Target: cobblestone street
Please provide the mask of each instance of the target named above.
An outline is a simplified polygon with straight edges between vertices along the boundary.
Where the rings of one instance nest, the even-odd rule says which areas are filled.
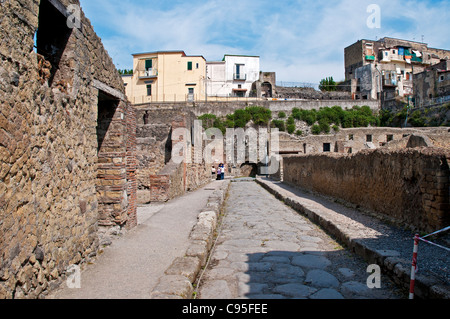
[[[258,298],[265,299],[297,298],[324,299],[357,299],[361,298],[380,299],[398,299],[404,297],[390,280],[381,273],[381,288],[368,288],[367,281],[371,273],[367,272],[368,264],[359,257],[346,250],[314,224],[275,198],[255,182],[232,182],[222,223],[218,229],[218,237],[208,266],[202,276],[197,288],[197,299],[206,299]]]

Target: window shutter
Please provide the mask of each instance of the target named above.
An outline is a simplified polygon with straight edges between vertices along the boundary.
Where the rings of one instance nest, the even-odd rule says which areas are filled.
[[[192,70],[192,63],[190,60],[187,64],[187,68],[188,70]]]

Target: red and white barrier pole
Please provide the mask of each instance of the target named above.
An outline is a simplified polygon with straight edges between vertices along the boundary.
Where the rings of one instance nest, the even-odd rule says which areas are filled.
[[[411,275],[410,288],[409,299],[414,299],[414,292],[415,278],[415,274],[417,270],[417,257],[419,240],[419,236],[417,233],[414,238],[414,245],[412,262]]]

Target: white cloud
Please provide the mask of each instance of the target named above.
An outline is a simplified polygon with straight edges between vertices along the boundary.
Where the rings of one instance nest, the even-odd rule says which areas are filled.
[[[140,0],[81,0],[82,6],[88,17],[101,37],[105,46],[119,68],[130,68],[132,64],[132,53],[163,50],[183,50],[188,54],[202,55],[208,60],[217,60],[222,58],[224,54],[248,54],[261,56],[261,71],[273,71],[277,73],[277,79],[285,81],[318,83],[323,77],[332,76],[338,81],[344,78],[344,48],[362,38],[373,39],[388,36],[420,41],[423,34],[429,46],[450,49],[450,39],[445,35],[450,28],[450,2],[438,1],[365,0],[361,1],[349,0],[338,1],[304,0],[231,0],[226,2],[217,0],[202,1],[198,0],[187,1],[159,0],[146,1]],[[375,2],[381,7],[381,29],[370,29],[366,23],[368,16],[367,7]]]

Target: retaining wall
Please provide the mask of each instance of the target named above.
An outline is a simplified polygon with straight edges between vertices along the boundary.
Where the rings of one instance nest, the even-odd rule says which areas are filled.
[[[450,151],[437,148],[416,148],[403,150],[393,150],[383,149],[362,151],[353,155],[327,154],[321,154],[301,156],[283,156],[283,172],[284,182],[305,189],[346,201],[360,208],[377,214],[397,224],[405,225],[417,231],[430,232],[443,228],[450,224],[449,183],[450,172],[449,167]]]
[[[235,110],[244,108],[250,105],[256,105],[268,108],[273,112],[277,112],[282,111],[291,113],[293,108],[305,109],[306,110],[317,109],[324,107],[340,106],[344,109],[353,107],[354,106],[361,106],[368,105],[372,110],[379,111],[379,102],[372,100],[318,100],[312,99],[310,100],[260,100],[238,101],[210,102],[202,102],[188,103],[184,102],[174,103],[153,103],[136,105],[136,108],[141,110],[150,109],[166,109],[179,110],[183,109],[191,111],[197,116],[208,113],[217,115],[218,116],[224,116],[228,114],[232,114]]]

